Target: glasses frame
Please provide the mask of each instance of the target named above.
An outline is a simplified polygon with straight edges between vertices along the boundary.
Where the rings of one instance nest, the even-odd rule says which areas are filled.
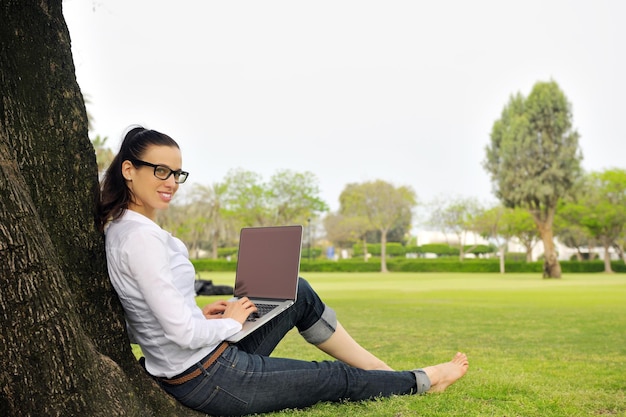
[[[153,164],[142,160],[134,159],[130,159],[130,162],[136,165],[146,166],[154,169],[153,173],[155,177],[159,179],[164,181],[170,178],[170,176],[174,175],[175,183],[180,184],[184,183],[187,179],[189,175],[189,172],[181,170],[173,170],[167,166],[163,165]],[[166,169],[170,171],[164,178],[157,175],[157,169]],[[184,179],[181,181],[179,180],[182,175]]]

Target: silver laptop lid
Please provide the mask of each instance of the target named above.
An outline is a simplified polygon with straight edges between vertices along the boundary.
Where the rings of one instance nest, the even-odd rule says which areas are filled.
[[[297,291],[301,251],[303,227],[299,225],[292,226],[258,227],[245,228],[241,229],[234,294],[235,297],[263,298],[277,300],[295,300]]]

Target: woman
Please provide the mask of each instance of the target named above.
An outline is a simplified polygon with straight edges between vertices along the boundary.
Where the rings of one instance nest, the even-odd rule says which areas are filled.
[[[145,368],[161,387],[184,405],[214,415],[239,415],[310,406],[320,401],[361,400],[384,396],[441,391],[465,374],[469,365],[466,355],[459,353],[449,362],[410,371],[397,372],[359,345],[337,321],[334,311],[323,303],[305,280],[300,279],[297,303],[261,329],[236,344],[227,344],[224,340],[239,331],[248,316],[257,309],[246,297],[235,302],[219,301],[200,309],[195,303],[194,284],[195,273],[185,245],[155,224],[156,212],[168,207],[180,184],[187,179],[188,173],[182,170],[181,152],[176,142],[167,135],[137,126],[126,134],[119,152],[106,172],[99,209],[100,227],[106,232],[106,251],[110,278],[124,308],[130,337],[140,345],[145,356]],[[295,326],[306,340],[338,361],[311,362],[270,357],[271,352],[289,330]]]

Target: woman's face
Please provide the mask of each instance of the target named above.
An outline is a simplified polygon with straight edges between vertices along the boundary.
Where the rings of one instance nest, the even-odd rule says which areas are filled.
[[[128,208],[141,214],[153,220],[155,219],[157,210],[168,208],[169,204],[180,185],[175,182],[175,175],[171,175],[165,181],[154,176],[155,168],[138,164],[137,167],[127,160],[122,163],[122,174],[126,180],[126,184],[131,191],[133,196]],[[141,161],[156,165],[164,166],[174,171],[180,170],[182,166],[181,150],[176,147],[151,145],[141,157]]]

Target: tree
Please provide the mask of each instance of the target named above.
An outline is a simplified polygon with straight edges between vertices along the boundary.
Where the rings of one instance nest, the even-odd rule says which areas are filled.
[[[218,256],[218,248],[223,244],[233,244],[237,241],[238,231],[233,225],[231,219],[227,217],[223,208],[223,202],[226,191],[226,187],[224,183],[216,183],[211,186],[195,185],[191,190],[192,201],[190,204],[196,216],[202,224],[203,235],[210,244],[211,248],[211,257],[216,260]]]
[[[78,415],[103,416],[190,416],[199,414],[181,406],[156,386],[139,365],[132,354],[126,334],[122,311],[108,281],[102,235],[96,231],[93,215],[98,186],[97,168],[94,150],[89,140],[85,107],[74,73],[69,34],[63,18],[61,1],[0,0],[0,89],[2,93],[0,104],[0,261],[0,353],[4,361],[0,373],[0,413],[4,416],[57,416]]]
[[[500,269],[500,273],[505,274],[505,256],[508,242],[509,242],[512,236],[511,231],[506,227],[506,223],[504,220],[505,214],[509,209],[502,206],[496,206],[489,209],[481,211],[475,218],[473,222],[474,229],[482,236],[487,239],[495,241],[499,251]]]
[[[463,261],[465,257],[465,248],[468,233],[472,233],[473,227],[473,219],[480,211],[480,207],[477,201],[472,198],[456,198],[446,202],[435,202],[429,223],[433,226],[440,229],[445,234],[450,233],[454,234],[457,240],[459,249],[459,260]],[[469,251],[477,246],[476,243]]]
[[[540,233],[544,246],[544,277],[557,278],[561,277],[561,270],[553,240],[553,223],[556,209],[560,199],[568,194],[581,174],[580,164],[582,157],[578,143],[579,134],[572,128],[572,117],[570,103],[555,81],[536,83],[527,99],[520,94],[511,97],[508,105],[503,109],[501,118],[494,123],[490,137],[491,141],[486,150],[485,169],[490,173],[495,194],[505,206],[526,208],[531,213]]]
[[[537,229],[530,214],[525,210],[518,208],[512,209],[499,205],[483,211],[476,216],[473,222],[473,227],[484,237],[490,239],[495,240],[499,248],[500,262],[500,269],[501,273],[505,273],[505,266],[504,262],[508,244],[512,239],[517,238],[521,244],[525,247],[526,253],[526,262],[532,262],[532,250],[537,241],[538,235]]]
[[[223,182],[208,186],[199,184],[187,185],[180,189],[176,201],[168,211],[159,213],[159,223],[186,243],[192,254],[198,254],[200,248],[210,247],[212,257],[217,258],[218,247],[226,244],[233,245],[237,243],[239,229],[243,227],[264,226],[283,224],[303,224],[327,209],[326,203],[319,198],[319,190],[316,177],[310,172],[299,173],[287,170],[277,172],[266,184],[259,174],[241,169],[236,169],[228,172]]]
[[[327,239],[332,242],[339,245],[343,243],[354,243],[358,241],[362,241],[364,261],[368,262],[367,243],[367,233],[371,227],[368,220],[365,216],[345,216],[339,213],[329,213],[324,219],[324,227]]]
[[[518,207],[514,209],[506,210],[504,214],[503,222],[511,236],[516,238],[524,248],[526,253],[526,262],[532,262],[532,251],[540,238],[538,230],[530,213],[526,210]]]
[[[222,207],[225,190],[224,184],[218,183],[208,186],[195,183],[180,188],[175,201],[168,210],[159,212],[157,218],[159,224],[184,242],[188,248],[192,257],[198,258],[200,249],[210,248],[212,258],[216,259],[218,255],[218,247],[224,243],[234,245],[237,241],[237,232],[232,225],[232,218],[227,217]]]
[[[626,262],[626,252],[624,248],[626,247],[626,236],[622,235],[621,237],[616,240],[614,247],[618,254],[620,258],[625,264]]]
[[[270,206],[274,212],[273,224],[304,224],[305,220],[328,210],[327,204],[319,198],[320,190],[317,182],[317,178],[313,173],[309,172],[300,173],[289,170],[282,170],[273,175],[267,185],[268,198]]]
[[[381,272],[388,272],[386,261],[386,251],[387,233],[397,224],[409,218],[409,225],[412,215],[412,211],[416,204],[415,192],[409,187],[405,186],[395,187],[391,184],[381,180],[358,184],[349,184],[345,187],[340,196],[340,214],[349,217],[362,217],[366,218],[371,228],[379,231],[381,235]]]
[[[577,200],[573,200],[561,202],[557,211],[554,222],[555,235],[563,245],[576,250],[575,256],[578,261],[583,261],[586,259],[583,253],[583,248],[588,248],[587,259],[593,259],[593,254],[590,250],[597,245],[591,236],[588,230],[577,222],[572,222],[565,217],[568,216],[566,207]]]
[[[626,170],[618,169],[610,169],[602,172],[589,174],[586,179],[583,194],[574,202],[564,204],[560,211],[561,215],[572,224],[584,227],[592,238],[598,241],[604,247],[604,258],[605,272],[612,272],[611,262],[609,249],[614,246],[623,235],[626,227]]]
[[[251,171],[240,169],[233,169],[228,172],[224,180],[225,190],[223,207],[225,211],[225,215],[234,221],[239,227],[260,226],[269,225],[268,219],[271,218],[271,213],[268,207],[266,191],[260,175]]]
[[[315,175],[309,172],[299,173],[287,170],[280,171],[273,175],[268,183],[264,183],[259,174],[241,169],[236,169],[228,172],[224,182],[223,205],[226,214],[243,227],[248,226],[265,226],[281,224],[304,224],[308,218],[314,217],[328,209],[326,203],[319,198],[319,187]]]

